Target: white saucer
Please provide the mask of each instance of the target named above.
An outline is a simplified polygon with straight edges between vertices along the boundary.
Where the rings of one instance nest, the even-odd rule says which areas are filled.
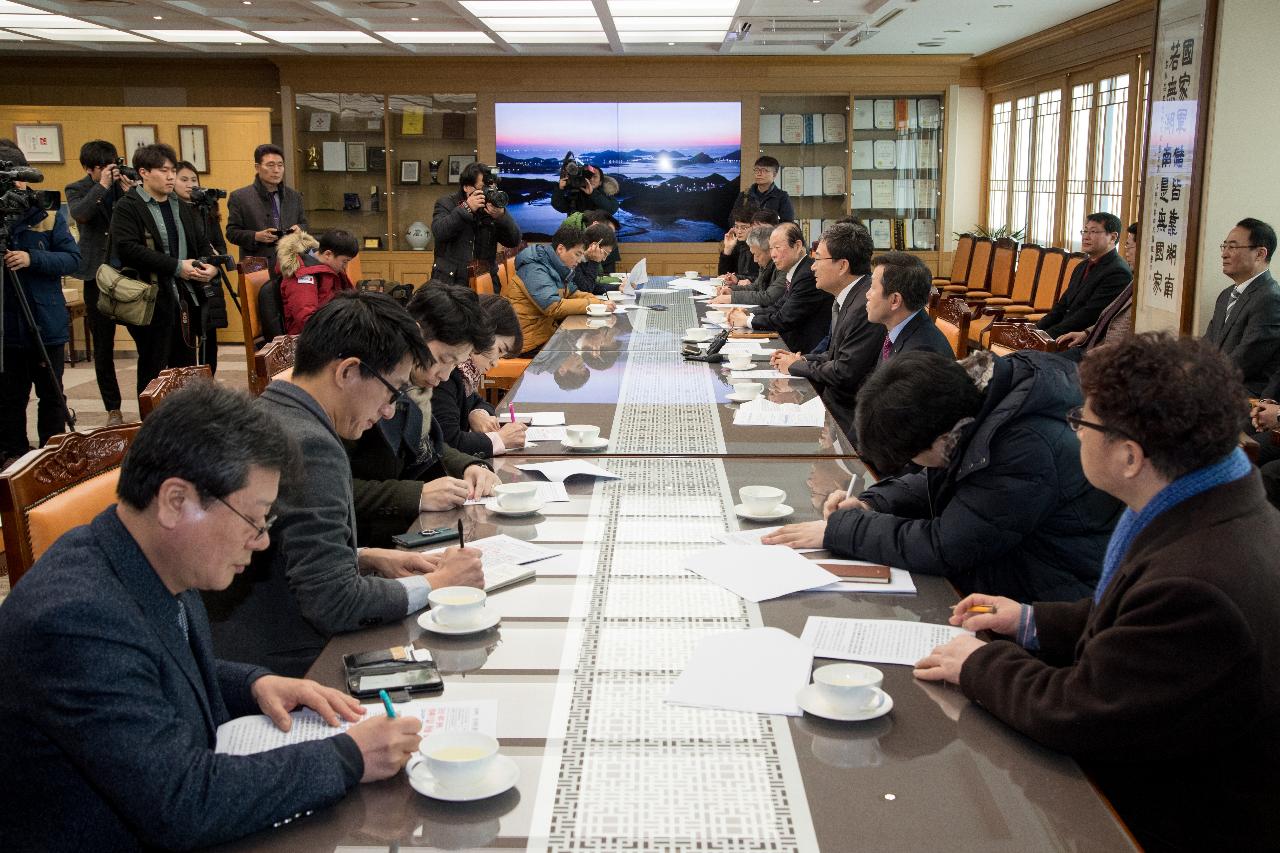
[[[735,392],[732,392],[727,395],[728,400],[741,403],[749,402],[759,398],[759,394],[751,396],[742,395]]]
[[[466,635],[478,633],[489,630],[499,624],[501,617],[495,612],[490,611],[481,621],[473,625],[464,627],[443,625],[436,622],[434,616],[434,611],[429,610],[421,613],[417,619],[418,624],[426,631],[443,635]]]
[[[500,753],[495,756],[489,772],[475,784],[462,788],[448,788],[440,785],[432,775],[425,760],[420,760],[412,765],[412,772],[406,766],[406,773],[413,788],[425,796],[442,801],[457,802],[473,801],[493,797],[506,791],[515,785],[519,777],[519,766],[509,757]]]
[[[609,438],[599,437],[594,442],[586,444],[572,444],[565,440],[561,440],[561,446],[567,450],[578,451],[588,451],[599,450],[607,448],[609,443]]]
[[[794,512],[793,508],[785,504],[779,505],[773,513],[761,515],[749,514],[743,504],[734,505],[734,510],[737,515],[743,518],[754,521],[771,521],[783,518],[790,515]]]
[[[537,514],[544,508],[545,504],[540,504],[536,507],[529,509],[520,510],[502,509],[495,504],[485,506],[491,513],[502,516],[509,517],[522,517]]]
[[[682,337],[682,342],[686,343],[703,344],[709,344],[714,337],[714,336],[703,338],[692,338],[685,336],[687,337]]]
[[[869,708],[851,712],[839,711],[831,707],[822,699],[816,684],[809,684],[797,693],[796,700],[801,709],[807,713],[827,719],[839,721],[863,721],[877,718],[886,714],[893,708],[893,699],[888,693],[877,688],[876,692],[881,696],[879,703]]]

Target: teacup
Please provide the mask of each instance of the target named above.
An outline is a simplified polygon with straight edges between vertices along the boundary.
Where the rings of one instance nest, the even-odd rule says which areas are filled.
[[[699,327],[687,328],[684,333],[685,338],[692,341],[708,341],[716,335],[713,331]]]
[[[450,586],[432,590],[427,598],[431,606],[435,622],[446,627],[465,628],[478,624],[483,617],[487,595],[483,589],[460,586]]]
[[[441,787],[449,789],[463,789],[480,783],[489,771],[498,752],[499,744],[494,737],[479,732],[444,730],[435,732],[422,741],[418,751],[431,773]],[[412,762],[409,768],[411,773],[416,762]]]
[[[588,314],[594,316],[602,316],[611,313],[611,307],[609,306],[597,303],[591,303],[586,309]]]
[[[726,321],[727,316],[725,312],[717,310],[710,310],[706,312],[705,317],[707,321],[718,324]]]
[[[600,427],[592,425],[569,425],[565,427],[568,444],[579,446],[586,446],[594,443],[599,439]]]
[[[499,509],[509,511],[525,511],[537,508],[539,504],[538,484],[534,482],[500,484],[494,487],[495,503]]]
[[[608,291],[606,295],[609,300],[616,303],[623,301],[628,297],[625,294],[618,290]]]
[[[752,400],[758,397],[763,391],[763,384],[758,382],[734,382],[732,385],[735,395],[746,400]]]
[[[684,276],[689,279],[698,279],[700,275],[699,271],[695,270],[687,270],[684,272]]]
[[[730,368],[736,370],[747,370],[752,368],[753,364],[751,354],[743,352],[735,352],[727,355],[727,363]]]
[[[786,497],[786,493],[782,490],[772,486],[755,485],[743,487],[739,490],[739,498],[745,509],[752,515],[767,515],[773,513],[782,503]]]
[[[827,705],[838,712],[851,713],[870,709],[880,701],[879,689],[883,680],[883,672],[873,667],[855,663],[841,663],[821,667],[813,672],[814,683],[820,696]]]

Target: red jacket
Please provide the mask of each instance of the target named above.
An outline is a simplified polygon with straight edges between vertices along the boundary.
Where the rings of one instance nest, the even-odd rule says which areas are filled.
[[[292,335],[300,334],[304,325],[314,312],[329,302],[335,294],[341,291],[354,289],[354,285],[345,274],[336,272],[319,261],[300,266],[294,273],[283,278],[280,288],[284,311],[286,333]],[[310,256],[306,261],[315,261]]]

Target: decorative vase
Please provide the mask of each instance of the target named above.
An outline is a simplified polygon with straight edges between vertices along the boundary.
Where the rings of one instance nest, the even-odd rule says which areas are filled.
[[[431,233],[427,225],[420,221],[416,221],[410,225],[405,234],[406,240],[413,251],[426,251],[431,238]]]

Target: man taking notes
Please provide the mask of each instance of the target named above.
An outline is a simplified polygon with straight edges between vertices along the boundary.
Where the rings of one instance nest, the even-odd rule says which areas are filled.
[[[204,847],[291,820],[339,800],[355,783],[393,777],[418,746],[418,720],[376,717],[335,736],[248,756],[215,755],[215,729],[233,717],[264,713],[286,730],[289,711],[304,706],[316,710],[330,725],[358,721],[363,712],[355,699],[310,681],[276,677],[266,669],[214,659],[200,590],[223,589],[269,541],[280,471],[292,463],[295,451],[281,426],[239,394],[203,383],[176,393],[147,418],[124,459],[117,488],[119,502],[57,540],[0,606],[0,679],[0,733],[6,744],[0,755],[0,837],[6,850],[74,851]]]

